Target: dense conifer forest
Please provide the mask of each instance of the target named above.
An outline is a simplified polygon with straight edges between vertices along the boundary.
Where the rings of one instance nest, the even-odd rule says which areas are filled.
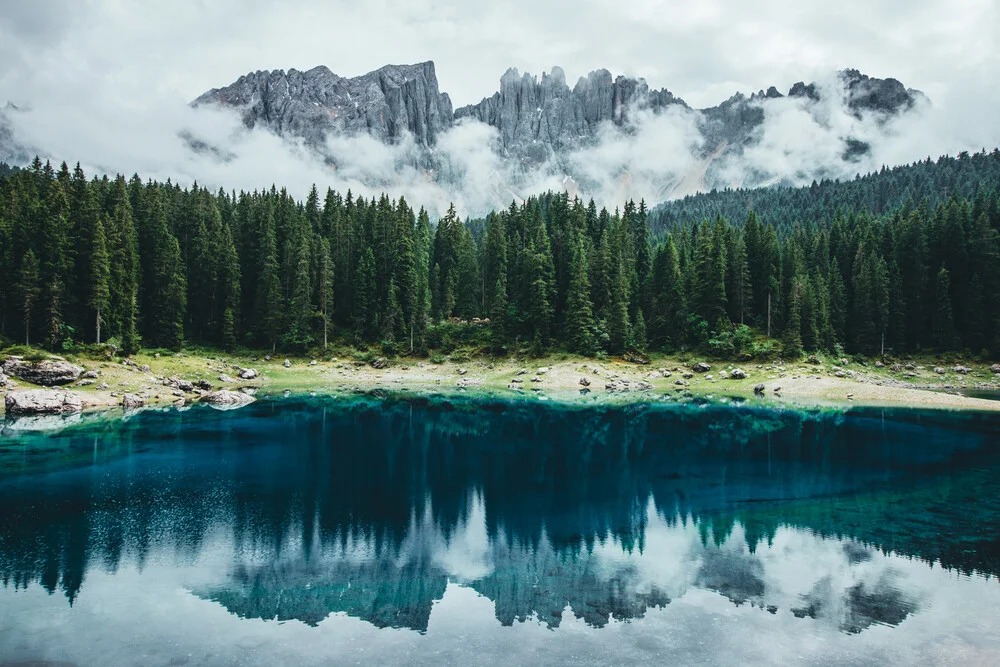
[[[474,221],[463,221],[452,207],[439,221],[388,195],[370,199],[314,188],[302,203],[282,189],[230,193],[122,177],[89,179],[81,169],[36,162],[23,170],[0,169],[0,337],[8,344],[33,344],[58,352],[98,343],[128,354],[142,348],[176,349],[185,344],[305,352],[345,343],[395,356],[468,346],[482,352],[542,354],[555,350],[587,355],[692,350],[721,357],[791,356],[819,350],[868,354],[956,351],[990,355],[1000,353],[1000,154],[995,151],[890,169],[845,183],[826,182],[808,187],[715,192],[666,204],[651,214],[641,201],[610,212],[564,194],[546,193]]]

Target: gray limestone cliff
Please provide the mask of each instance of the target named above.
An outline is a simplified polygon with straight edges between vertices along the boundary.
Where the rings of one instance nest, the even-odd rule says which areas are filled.
[[[295,69],[253,72],[242,77],[228,87],[208,91],[193,102],[195,106],[212,103],[238,109],[247,128],[262,126],[280,135],[303,138],[309,145],[320,146],[328,135],[354,135],[366,133],[386,143],[398,142],[409,132],[420,145],[432,146],[440,133],[451,126],[453,119],[452,105],[448,95],[440,92],[433,62],[412,65],[390,65],[356,78],[342,78],[321,65],[303,73]]]
[[[580,78],[572,89],[568,87],[563,69],[555,66],[549,74],[543,73],[540,79],[527,73],[520,75],[517,69],[509,69],[501,78],[499,91],[477,104],[455,110],[455,119],[472,118],[498,129],[503,155],[531,163],[543,162],[554,154],[583,145],[593,139],[601,123],[610,122],[619,127],[628,126],[630,115],[643,108],[656,112],[672,105],[688,106],[667,90],[650,90],[644,80],[619,76],[613,79],[611,73],[602,69]]]
[[[609,124],[622,132],[634,131],[636,118],[643,110],[656,115],[671,109],[693,113],[705,156],[737,153],[758,140],[769,103],[784,97],[774,86],[748,96],[738,93],[716,106],[695,110],[667,89],[653,90],[642,78],[616,77],[603,68],[580,78],[571,89],[559,66],[538,77],[511,68],[501,77],[498,91],[480,102],[453,110],[448,94],[440,92],[433,62],[411,65],[391,65],[355,78],[342,78],[321,65],[306,72],[291,70],[259,71],[245,75],[228,87],[211,90],[194,101],[194,105],[214,104],[238,110],[247,128],[263,127],[279,135],[303,140],[309,145],[321,150],[327,137],[367,134],[387,144],[399,142],[408,133],[425,156],[424,165],[434,164],[429,154],[439,136],[458,122],[479,121],[496,129],[499,138],[494,150],[506,160],[528,169],[549,163],[574,150],[593,144],[602,128]],[[894,79],[875,79],[850,69],[838,73],[846,107],[857,116],[868,113],[887,118],[910,111],[925,96]],[[818,103],[825,93],[818,85],[800,82],[793,85],[786,96]],[[845,161],[865,152],[867,145],[845,136]]]

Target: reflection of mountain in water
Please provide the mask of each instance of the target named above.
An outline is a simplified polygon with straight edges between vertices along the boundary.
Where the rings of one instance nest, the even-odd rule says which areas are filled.
[[[762,544],[769,557],[750,552],[740,525],[722,544],[704,543],[695,523],[660,518],[651,503],[646,531],[657,543],[654,548],[629,551],[608,535],[588,547],[557,549],[545,536],[535,544],[510,543],[502,534],[490,537],[480,528],[486,518],[481,499],[472,499],[469,525],[461,524],[446,538],[428,516],[412,522],[399,546],[377,549],[372,542],[355,542],[297,552],[273,562],[235,566],[225,582],[194,591],[198,596],[218,602],[240,617],[270,620],[299,620],[314,626],[332,613],[345,613],[379,626],[427,631],[434,603],[442,599],[449,581],[470,587],[494,603],[495,616],[504,626],[534,618],[552,628],[559,627],[566,612],[594,627],[643,617],[649,608],[662,608],[694,587],[714,591],[738,605],[748,604],[776,613],[779,608],[828,623],[848,632],[859,632],[874,624],[897,625],[917,609],[916,594],[894,575],[893,560],[854,543],[811,536],[801,531],[781,530],[798,542],[792,555]],[[829,569],[816,568],[809,558],[818,553],[832,565]]]
[[[533,618],[556,628],[566,610],[593,626],[640,617],[695,588],[711,589],[737,603],[786,610],[857,633],[873,623],[896,624],[916,609],[918,595],[894,574],[890,552],[989,574],[1000,573],[1000,547],[989,539],[1000,527],[1000,506],[984,471],[997,457],[999,423],[986,417],[915,413],[804,414],[799,412],[706,407],[554,408],[528,403],[358,401],[261,402],[238,412],[143,413],[124,423],[85,423],[54,435],[18,434],[19,447],[0,450],[0,470],[16,466],[37,443],[64,448],[73,467],[0,479],[0,572],[6,585],[21,587],[36,581],[75,600],[90,567],[114,571],[125,558],[143,566],[152,554],[194,564],[208,552],[230,553],[235,564],[223,581],[194,591],[243,617],[317,622],[338,611],[381,626],[426,630],[432,607],[452,581],[489,597],[502,624]]]

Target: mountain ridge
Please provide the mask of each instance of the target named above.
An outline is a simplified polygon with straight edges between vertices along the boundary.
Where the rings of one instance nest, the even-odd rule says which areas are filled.
[[[701,188],[731,185],[724,164],[759,142],[768,106],[786,98],[801,99],[805,106],[821,104],[829,92],[816,83],[797,82],[783,95],[774,85],[747,95],[739,92],[714,107],[696,109],[666,88],[651,89],[644,79],[611,74],[606,68],[581,76],[571,89],[563,69],[557,66],[538,76],[511,68],[501,76],[498,91],[476,103],[453,108],[448,93],[441,91],[432,60],[411,65],[388,65],[357,77],[343,78],[322,65],[304,72],[293,69],[250,72],[228,86],[210,90],[192,102],[193,106],[214,105],[237,110],[247,128],[263,127],[283,137],[300,139],[323,154],[331,137],[368,135],[386,144],[398,144],[411,135],[418,150],[417,164],[444,179],[448,171],[431,154],[441,134],[462,123],[479,122],[497,131],[491,150],[518,174],[540,169],[578,179],[568,161],[576,151],[597,145],[605,125],[625,134],[635,132],[645,113],[657,117],[675,111],[694,121],[699,173],[668,179],[662,190],[674,189],[682,182]],[[927,97],[892,78],[872,78],[853,68],[836,73],[845,108],[857,119],[873,114],[878,123],[911,111]],[[871,149],[863,138],[841,136],[843,162],[856,161]],[[773,176],[756,172],[747,184],[767,182]]]

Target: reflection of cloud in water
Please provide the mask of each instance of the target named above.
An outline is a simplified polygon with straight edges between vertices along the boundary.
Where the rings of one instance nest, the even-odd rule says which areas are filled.
[[[502,532],[492,538],[485,529],[485,507],[481,495],[471,495],[467,517],[445,536],[429,511],[413,518],[400,544],[379,546],[375,538],[339,540],[329,547],[321,546],[309,552],[283,547],[273,562],[236,565],[222,582],[198,588],[195,594],[216,601],[241,618],[299,620],[314,626],[331,614],[345,613],[381,627],[409,628],[426,633],[435,601],[442,599],[449,582],[470,588],[494,602],[494,614],[503,626],[534,619],[553,629],[561,625],[565,611],[593,627],[645,617],[649,609],[664,607],[696,588],[711,591],[733,602],[810,618],[851,633],[860,632],[874,624],[897,625],[919,609],[916,601],[924,592],[893,566],[899,558],[864,549],[861,545],[817,536],[792,528],[780,528],[771,544],[758,544],[752,553],[741,525],[719,544],[704,541],[695,521],[666,521],[651,502],[647,510],[645,547],[628,550],[610,534],[596,538],[593,548],[558,549],[544,536],[533,545],[511,540]],[[863,549],[868,559],[856,558]]]

